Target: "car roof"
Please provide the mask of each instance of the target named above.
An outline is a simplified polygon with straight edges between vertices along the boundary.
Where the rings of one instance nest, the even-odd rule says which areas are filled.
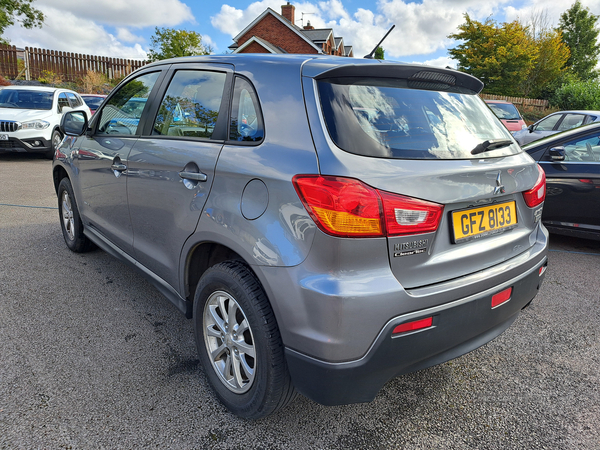
[[[592,132],[600,130],[600,122],[593,122],[593,123],[574,128],[558,133],[553,134],[544,138],[532,142],[522,146],[523,150],[528,151],[535,148],[539,146],[544,146],[553,141],[573,136],[583,132]]]
[[[64,90],[57,88],[53,87],[37,86],[28,86],[10,85],[12,86],[7,86],[3,89],[26,90],[36,91],[49,92],[54,92],[58,90]]]
[[[565,111],[560,111],[550,114],[546,117],[557,114],[564,114],[568,113],[573,114],[583,114],[590,115],[594,114],[596,115],[600,115],[600,111],[592,110],[563,110]]]
[[[509,104],[513,104],[513,103],[503,100],[491,100],[487,99],[486,98],[485,103],[496,103]]]

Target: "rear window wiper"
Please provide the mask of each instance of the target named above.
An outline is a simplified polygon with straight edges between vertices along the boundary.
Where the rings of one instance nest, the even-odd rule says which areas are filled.
[[[472,156],[473,155],[506,147],[512,144],[514,141],[507,139],[491,139],[477,145],[471,152]]]

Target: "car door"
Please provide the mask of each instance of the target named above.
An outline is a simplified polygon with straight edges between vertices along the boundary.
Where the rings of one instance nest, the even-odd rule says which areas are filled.
[[[549,225],[575,227],[581,230],[586,229],[600,231],[600,130],[589,133],[581,133],[574,137],[557,142],[546,150],[542,157],[540,164],[546,173],[547,181],[547,194],[543,212],[543,221]],[[550,155],[550,149],[557,149],[564,153],[564,161],[553,161]]]
[[[79,207],[83,218],[88,227],[127,253],[133,254],[133,235],[127,200],[127,167],[129,152],[137,140],[143,125],[141,121],[144,107],[134,114],[123,108],[134,97],[147,108],[158,85],[162,74],[161,69],[155,69],[134,77],[114,91],[101,110],[96,113],[91,125],[92,133],[88,136],[84,136],[77,154],[76,166],[79,172],[78,176],[80,195]]]
[[[233,65],[178,64],[170,70],[164,83],[165,87],[159,97],[143,134],[132,148],[128,161],[128,200],[133,230],[135,258],[144,266],[177,290],[180,254],[185,241],[194,232],[212,184],[216,162],[225,139],[228,102]]]

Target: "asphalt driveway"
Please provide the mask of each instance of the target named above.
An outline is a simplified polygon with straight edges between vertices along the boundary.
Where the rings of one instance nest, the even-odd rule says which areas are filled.
[[[552,237],[549,267],[544,285],[532,304],[502,336],[478,350],[448,363],[398,378],[387,384],[373,403],[325,408],[302,397],[277,415],[253,423],[231,416],[209,389],[196,355],[192,325],[137,272],[99,250],[83,255],[71,253],[62,240],[51,177],[51,162],[31,155],[0,155],[0,449],[98,449],[102,448],[253,449],[600,449],[600,242]]]

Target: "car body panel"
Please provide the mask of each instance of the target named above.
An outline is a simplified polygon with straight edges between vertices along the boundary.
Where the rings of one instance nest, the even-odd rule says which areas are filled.
[[[527,128],[515,133],[514,137],[521,146],[539,140],[557,133],[571,129],[579,126],[583,126],[595,122],[600,121],[600,111],[575,110],[571,111],[562,111],[550,114]]]

